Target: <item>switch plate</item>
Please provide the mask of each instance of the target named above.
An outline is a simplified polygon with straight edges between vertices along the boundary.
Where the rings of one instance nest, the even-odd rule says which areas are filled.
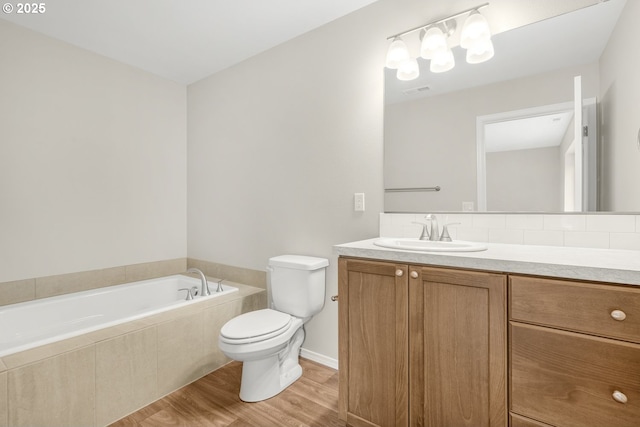
[[[354,211],[365,211],[365,194],[363,193],[355,193],[354,196]]]
[[[462,202],[462,211],[467,212],[474,211],[474,202]]]

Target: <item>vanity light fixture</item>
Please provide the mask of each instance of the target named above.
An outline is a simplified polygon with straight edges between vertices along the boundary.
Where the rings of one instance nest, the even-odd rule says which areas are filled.
[[[475,8],[466,19],[462,29],[460,40],[460,46],[467,49],[466,59],[468,63],[474,64],[483,62],[493,57],[494,53],[493,43],[491,41],[491,34],[489,26],[485,18]]]
[[[403,32],[389,37],[392,41],[387,53],[386,68],[397,69],[397,79],[402,80],[413,80],[419,76],[419,66],[416,58],[411,57],[407,44],[401,38],[416,31],[420,31],[420,57],[430,61],[430,72],[439,73],[452,69],[455,65],[455,59],[449,43],[449,37],[455,33],[457,23],[456,18],[469,13],[462,27],[460,38],[460,45],[467,50],[466,57],[467,62],[471,64],[481,63],[493,57],[494,49],[491,40],[491,33],[486,20],[478,10],[490,4],[486,3],[450,16]]]

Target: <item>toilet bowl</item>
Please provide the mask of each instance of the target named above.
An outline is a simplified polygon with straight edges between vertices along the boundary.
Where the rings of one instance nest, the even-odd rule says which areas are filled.
[[[265,309],[247,313],[233,319],[222,328],[219,339],[219,347],[223,353],[232,359],[243,362],[243,366],[240,396],[241,400],[248,402],[254,402],[267,399],[277,394],[296,380],[301,376],[302,370],[298,362],[298,353],[304,338],[302,327],[303,323],[301,319],[270,309]],[[253,335],[252,329],[247,329],[246,337],[241,337],[234,333],[230,333],[229,329],[236,329],[237,325],[234,321],[241,323],[255,321],[254,325],[262,327],[261,335]],[[287,316],[286,322],[281,318],[277,323],[268,323],[275,318],[274,314]]]
[[[256,402],[275,396],[294,382],[302,375],[302,369],[299,363],[299,353],[305,334],[303,325],[315,314],[321,310],[324,304],[325,272],[328,260],[320,258],[291,255],[270,258],[268,268],[270,293],[273,307],[246,313],[232,319],[221,328],[218,341],[220,350],[229,358],[243,362],[240,396],[241,400],[248,402]]]

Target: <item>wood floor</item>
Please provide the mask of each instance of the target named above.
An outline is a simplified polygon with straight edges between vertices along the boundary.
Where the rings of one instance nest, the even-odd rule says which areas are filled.
[[[247,426],[264,427],[304,426],[317,427],[346,426],[337,416],[338,386],[338,374],[335,370],[301,358],[300,363],[303,369],[302,377],[280,394],[265,401],[253,403],[242,402],[238,397],[242,366],[240,362],[232,362],[191,384],[182,388],[167,396],[114,423],[110,427],[156,427],[173,426],[196,427],[243,427]]]

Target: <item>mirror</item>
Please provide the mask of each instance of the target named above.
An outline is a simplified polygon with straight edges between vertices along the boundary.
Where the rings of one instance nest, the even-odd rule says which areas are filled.
[[[635,143],[638,122],[623,123],[617,116],[625,104],[636,101],[623,99],[627,90],[621,85],[640,84],[640,78],[623,70],[636,48],[628,46],[640,35],[629,16],[640,17],[640,6],[624,0],[610,0],[574,12],[494,35],[495,56],[488,62],[473,65],[465,64],[464,51],[459,47],[453,48],[456,65],[450,72],[436,74],[429,72],[428,62],[420,58],[420,78],[406,82],[397,80],[395,70],[385,69],[385,136],[384,171],[386,212],[463,211],[482,210],[516,212],[603,211],[640,211],[640,193],[633,186],[640,178],[640,153]],[[478,157],[487,155],[477,150],[480,119],[490,117],[506,117],[515,112],[542,110],[546,107],[574,104],[574,79],[581,75],[583,115],[590,123],[592,147],[585,154],[585,186],[589,185],[591,201],[578,208],[565,199],[575,185],[562,178],[570,168],[564,163],[552,171],[550,167],[551,150],[521,151],[509,157],[490,154],[487,163],[487,179],[501,182],[500,189],[493,192],[487,183],[486,205],[479,196]],[[556,182],[556,187],[538,190],[553,194],[554,203],[533,202],[523,189],[527,182],[539,184],[543,181]],[[553,149],[576,130],[573,113],[562,117],[553,114],[548,122],[559,121],[564,128]],[[515,156],[528,160],[529,172],[517,166]],[[633,144],[622,137],[630,126],[633,131]],[[525,130],[515,130],[515,135],[531,134]],[[566,145],[561,162],[567,161]],[[624,159],[616,157],[621,151],[626,153]],[[501,198],[501,203],[490,203]],[[616,30],[616,24],[625,28]]]

